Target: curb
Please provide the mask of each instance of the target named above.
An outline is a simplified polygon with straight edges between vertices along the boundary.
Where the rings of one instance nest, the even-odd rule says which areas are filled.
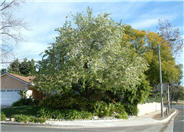
[[[169,121],[170,121],[170,120],[177,112],[175,108],[175,111],[168,116],[167,118],[160,120],[156,121],[159,123],[165,123]]]
[[[173,132],[174,122],[175,117],[176,117],[179,112],[176,108],[175,111],[176,112],[170,119],[166,124],[165,127],[164,126],[161,132]],[[173,113],[174,113],[174,112],[173,111]]]

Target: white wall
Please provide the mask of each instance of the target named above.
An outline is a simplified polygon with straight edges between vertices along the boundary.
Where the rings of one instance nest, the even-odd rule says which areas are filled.
[[[4,90],[0,91],[0,105],[3,106],[10,106],[15,102],[21,99],[21,96],[19,94],[20,91],[16,90],[18,91],[13,90],[9,90],[9,91],[6,90],[2,91]]]
[[[153,102],[153,103],[139,104],[138,105],[138,116],[144,115],[148,113],[159,111],[161,110],[161,104],[159,103]]]

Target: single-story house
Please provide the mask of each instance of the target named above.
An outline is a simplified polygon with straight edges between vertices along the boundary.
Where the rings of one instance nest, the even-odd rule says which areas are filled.
[[[1,82],[1,87],[0,94],[1,99],[0,104],[1,102],[1,106],[9,106],[13,104],[15,102],[21,99],[21,98],[20,94],[19,94],[21,90],[26,90],[27,92],[27,96],[31,96],[31,95],[36,98],[40,95],[39,92],[38,92],[34,89],[31,87],[34,85],[32,81],[33,81],[34,77],[35,76],[28,76],[26,77],[19,75],[7,72],[7,73],[2,74],[0,78]]]

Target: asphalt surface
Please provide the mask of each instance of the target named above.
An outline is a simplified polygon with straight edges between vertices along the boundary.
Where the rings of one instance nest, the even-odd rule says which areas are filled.
[[[163,124],[158,124],[160,125],[150,125],[146,126],[130,127],[118,127],[102,128],[79,128],[81,129],[77,128],[73,129],[67,128],[69,129],[65,128],[40,128],[34,127],[18,126],[7,126],[3,125],[2,128],[2,132],[160,132],[162,130],[163,126]]]
[[[174,127],[173,131],[176,132],[184,132],[184,105],[176,105],[173,107],[179,110],[179,112],[177,116],[176,116],[173,123],[174,123]]]

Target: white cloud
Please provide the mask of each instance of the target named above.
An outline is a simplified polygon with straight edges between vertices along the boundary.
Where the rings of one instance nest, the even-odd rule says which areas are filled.
[[[158,14],[154,12],[156,12],[159,10],[155,10],[146,14],[140,15],[138,20],[133,21],[135,22],[127,23],[129,24],[134,28],[140,29],[149,28],[157,25],[158,24],[158,20],[161,19],[166,19],[170,21],[173,21],[176,17],[177,16],[172,16],[168,14]]]
[[[62,0],[30,0],[33,2],[31,2],[27,0],[27,3],[20,8],[17,12],[17,16],[24,18],[28,25],[29,30],[27,31],[23,31],[22,33],[26,42],[22,42],[21,44],[23,47],[19,47],[21,51],[20,53],[23,55],[24,51],[26,55],[27,54],[28,48],[36,47],[36,45],[40,45],[37,49],[46,48],[42,45],[46,45],[54,40],[54,36],[56,35],[56,32],[54,32],[54,29],[62,26],[65,20],[65,16],[70,12],[74,12],[84,10],[84,7],[88,5],[82,6],[76,6],[72,3],[67,3],[66,1]],[[121,0],[122,4],[122,8],[118,8],[115,6],[110,5],[102,4],[104,6],[98,5],[96,9],[94,5],[94,9],[96,12],[93,13],[102,12],[107,12],[112,13],[113,18],[117,19],[115,20],[121,19],[134,18],[128,24],[132,25],[135,28],[143,29],[144,28],[148,28],[152,26],[154,26],[158,23],[158,19],[162,16],[169,17],[172,19],[171,16],[163,14],[159,14],[160,8],[153,9],[146,13],[140,14],[139,18],[135,15],[138,15],[137,12],[141,11],[145,5],[147,1],[141,3],[133,1],[136,3],[132,3],[124,4]],[[34,55],[39,52],[34,50],[29,53],[30,57],[32,52]],[[84,2],[90,2],[86,0],[76,0],[79,2],[83,1]],[[25,45],[31,45],[33,46],[24,47],[24,44]],[[74,2],[74,0],[69,0],[69,2]],[[93,0],[93,2],[97,2],[97,0]],[[51,3],[44,3],[45,1]],[[116,0],[112,2],[115,2],[119,0]],[[124,0],[128,2],[130,0]],[[58,2],[64,2],[62,3],[56,3]],[[100,0],[101,2],[104,0]],[[105,1],[103,2],[107,2],[109,1]],[[78,7],[83,7],[81,8]],[[165,9],[164,7],[163,10]]]
[[[122,0],[28,0],[26,1],[37,2],[61,2],[65,3],[76,2],[122,2]],[[153,1],[156,2],[154,1],[158,2],[162,2],[177,1],[183,1],[181,0],[123,0],[123,2],[149,2]]]
[[[146,28],[157,25],[158,23],[158,19],[156,18],[157,19],[152,19],[142,20],[131,23],[129,23],[133,28],[140,29]]]
[[[21,43],[20,43],[17,45],[16,46],[14,49],[14,54],[16,58],[22,59],[26,57],[27,58],[31,59],[33,58],[37,60],[41,58],[39,55],[40,53],[44,52],[45,48],[46,50],[49,45],[44,43],[30,42],[23,42]]]
[[[65,20],[65,16],[66,16],[68,11],[71,10],[70,5],[66,4],[62,4],[52,3],[48,4],[48,3],[36,3],[27,2],[19,9],[18,10],[15,15],[20,18],[24,18],[24,20],[27,24],[27,26],[28,30],[22,30],[21,33],[23,36],[24,41],[15,46],[14,50],[14,54],[16,58],[22,59],[25,57],[31,59],[33,58],[37,60],[41,59],[42,58],[38,55],[42,52],[48,47],[49,43],[53,42],[55,37],[57,34],[57,32],[53,31],[57,28],[62,26]]]

